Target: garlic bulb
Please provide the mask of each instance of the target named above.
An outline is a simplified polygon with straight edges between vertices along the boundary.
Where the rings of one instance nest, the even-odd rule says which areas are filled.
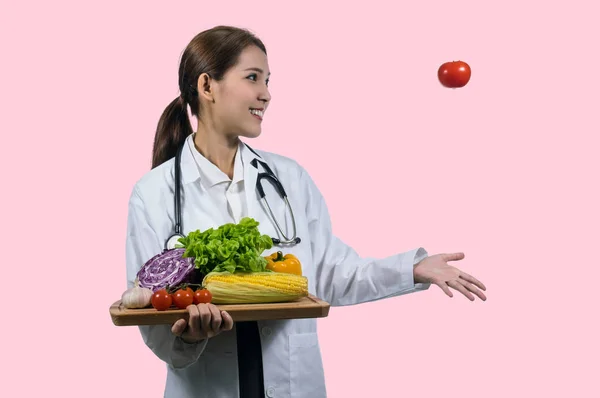
[[[129,289],[123,293],[121,300],[122,303],[125,308],[135,309],[136,308],[144,308],[150,306],[153,293],[153,291],[147,288],[143,288],[139,287],[137,278],[135,284],[133,288]]]

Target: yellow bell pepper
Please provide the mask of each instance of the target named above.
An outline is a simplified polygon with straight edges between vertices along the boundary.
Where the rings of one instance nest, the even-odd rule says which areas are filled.
[[[301,264],[297,257],[292,254],[288,254],[284,255],[281,251],[279,251],[268,256],[264,257],[268,263],[266,268],[272,271],[277,272],[288,273],[302,276],[302,271]]]

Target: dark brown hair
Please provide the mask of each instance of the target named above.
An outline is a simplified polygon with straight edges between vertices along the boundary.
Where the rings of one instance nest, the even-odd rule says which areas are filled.
[[[174,157],[178,149],[193,131],[187,112],[187,105],[189,105],[193,115],[200,119],[201,108],[197,88],[198,79],[202,73],[206,73],[213,79],[217,81],[221,80],[226,72],[237,63],[241,53],[246,47],[253,45],[258,46],[266,55],[266,49],[261,40],[247,30],[229,26],[218,26],[202,32],[193,38],[184,51],[179,65],[179,89],[181,94],[167,106],[159,120],[154,141],[152,160],[152,169]]]

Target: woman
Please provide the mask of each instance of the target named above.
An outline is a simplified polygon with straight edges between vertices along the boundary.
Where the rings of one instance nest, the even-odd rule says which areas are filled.
[[[252,150],[239,137],[254,138],[261,134],[261,122],[271,100],[268,88],[269,68],[265,47],[260,40],[247,31],[231,27],[219,26],[199,34],[190,42],[182,56],[179,71],[179,87],[181,94],[165,110],[158,124],[153,150],[153,168],[136,183],[129,202],[127,246],[127,266],[128,286],[132,287],[138,270],[150,258],[161,251],[174,228],[174,157],[181,146],[182,216],[184,233],[211,228],[249,216],[258,221],[261,233],[282,238],[269,215],[261,205],[256,189],[257,173],[265,171],[252,164],[255,159],[266,162],[284,186],[294,213],[299,243],[284,249],[300,258],[304,275],[308,278],[310,292],[336,306],[356,304],[426,290],[433,282],[452,298],[452,287],[473,301],[475,295],[485,300],[483,283],[446,263],[464,258],[461,253],[430,256],[421,248],[382,259],[364,259],[332,234],[330,219],[325,201],[307,172],[295,161],[276,154]],[[171,326],[140,326],[141,333],[147,346],[169,366],[164,397],[182,398],[189,397],[326,397],[326,390],[315,319],[263,321],[234,324],[231,317],[210,304],[189,305],[189,323],[182,318]],[[269,183],[263,185],[273,212],[287,236],[292,229],[285,203]],[[193,132],[187,113],[187,106],[198,120],[197,132]]]

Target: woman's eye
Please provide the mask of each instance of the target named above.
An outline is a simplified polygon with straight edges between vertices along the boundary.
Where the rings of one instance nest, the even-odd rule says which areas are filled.
[[[252,74],[247,77],[247,78],[255,82],[256,82],[258,78],[257,74]],[[269,81],[269,79],[266,80],[266,84],[268,87]]]

